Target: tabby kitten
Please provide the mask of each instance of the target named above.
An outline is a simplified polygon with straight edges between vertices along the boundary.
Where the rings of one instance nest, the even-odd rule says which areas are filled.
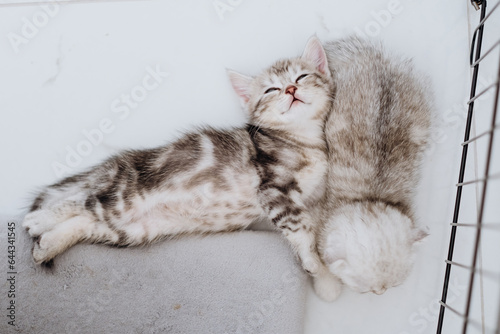
[[[325,53],[318,39],[311,38],[301,57],[279,61],[255,78],[229,71],[229,78],[247,113],[249,122],[246,127],[229,130],[202,129],[188,134],[168,145],[152,149],[126,151],[85,172],[67,178],[44,189],[35,200],[22,224],[35,239],[33,257],[36,263],[46,262],[75,244],[83,241],[125,246],[146,244],[165,237],[189,233],[203,233],[243,229],[258,218],[267,217],[281,230],[297,252],[305,270],[315,274],[321,264],[316,249],[312,218],[307,208],[314,206],[324,195],[327,151],[324,136],[324,122],[332,102],[331,78]]]
[[[318,237],[318,248],[323,261],[334,275],[320,277],[314,281],[316,291],[326,299],[334,300],[340,291],[335,281],[335,276],[352,289],[359,292],[383,293],[387,288],[401,284],[408,275],[413,265],[416,247],[428,233],[416,226],[412,203],[413,191],[417,185],[419,165],[429,136],[430,122],[430,97],[425,85],[415,73],[409,61],[390,58],[380,46],[355,38],[350,38],[326,43],[325,47],[331,72],[336,89],[336,96],[325,129],[329,152],[328,159],[328,182],[323,219],[325,223]]]

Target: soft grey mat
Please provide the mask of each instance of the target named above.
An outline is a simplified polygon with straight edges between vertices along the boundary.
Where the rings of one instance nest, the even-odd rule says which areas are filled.
[[[247,231],[199,237],[189,237],[161,242],[147,248],[115,248],[99,245],[78,245],[56,258],[54,269],[48,270],[34,264],[30,258],[31,241],[21,227],[19,220],[1,219],[0,236],[0,271],[3,277],[0,286],[1,314],[0,333],[240,333],[302,333],[307,277],[301,270],[287,243],[278,233]],[[15,261],[14,268],[9,268],[7,242],[8,222],[16,222]],[[9,325],[9,304],[15,301],[15,326]],[[13,275],[15,280],[7,281]],[[18,274],[8,274],[11,270]]]

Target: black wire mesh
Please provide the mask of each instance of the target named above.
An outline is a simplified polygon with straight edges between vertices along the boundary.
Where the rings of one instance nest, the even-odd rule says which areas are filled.
[[[456,197],[447,259],[437,329],[438,334],[442,333],[446,309],[462,320],[462,334],[468,333],[469,329],[474,328],[483,333],[493,333],[500,334],[500,294],[497,301],[496,319],[493,324],[485,322],[485,308],[483,294],[493,293],[483,289],[482,278],[491,279],[494,284],[500,287],[500,275],[496,270],[484,269],[482,263],[481,242],[483,237],[500,231],[500,222],[485,222],[485,207],[494,205],[498,207],[500,203],[492,203],[493,187],[489,186],[493,181],[500,178],[500,170],[495,171],[492,167],[493,156],[499,155],[499,148],[493,151],[495,135],[500,127],[496,122],[496,116],[499,106],[500,76],[500,31],[491,30],[487,32],[499,39],[489,45],[486,52],[482,55],[483,36],[487,30],[487,23],[493,14],[500,6],[500,0],[488,10],[486,0],[473,2],[474,7],[481,10],[480,22],[474,31],[471,46],[471,65],[473,71],[467,118],[465,126],[465,134],[462,146],[462,155],[456,193]],[[462,311],[454,305],[450,305],[447,301],[450,279],[452,268],[459,268],[468,272],[467,292]],[[475,105],[480,98],[485,96],[493,91],[490,127],[474,137],[470,138]],[[481,139],[484,152],[484,173],[479,177],[464,182],[470,145],[477,145]],[[471,266],[453,260],[455,249],[467,246],[456,243],[458,229],[465,229],[467,233],[475,233],[473,240]],[[477,195],[477,214],[477,221],[470,223],[459,222],[460,209],[473,204],[468,201],[462,201],[462,195],[464,187],[476,185]],[[481,64],[482,70],[486,75],[493,74],[493,82],[484,87],[477,93],[479,70]],[[479,305],[474,299],[475,283],[479,276],[481,282],[480,301]],[[495,60],[490,58],[498,52],[498,69],[493,73],[489,62],[487,67],[485,62]],[[488,117],[483,109],[476,108],[482,118]],[[500,245],[500,235],[496,235],[496,242]],[[498,254],[490,255],[498,261]],[[479,319],[471,314],[480,315]],[[495,183],[496,191],[500,188]],[[476,308],[480,308],[478,312],[474,312]]]

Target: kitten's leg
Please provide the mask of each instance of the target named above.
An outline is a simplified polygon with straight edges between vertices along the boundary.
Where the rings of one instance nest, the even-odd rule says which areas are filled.
[[[43,233],[50,230],[56,225],[58,221],[56,215],[50,210],[44,209],[40,209],[42,210],[33,211],[27,214],[24,218],[22,225],[24,227],[31,237],[38,237]]]
[[[117,233],[112,230],[108,225],[97,220],[97,217],[87,210],[85,206],[85,202],[89,195],[86,192],[76,187],[68,189],[54,189],[48,188],[38,196],[33,205],[30,212],[24,218],[22,225],[27,231],[31,237],[35,238],[33,249],[33,257],[36,263],[47,262],[70,247],[79,242],[85,240],[114,243],[118,240]]]
[[[323,263],[320,259],[316,249],[316,239],[312,231],[307,231],[307,228],[312,225],[311,217],[305,213],[299,221],[303,224],[299,230],[292,229],[295,221],[291,220],[282,222],[282,229],[289,242],[294,246],[305,270],[313,276],[313,286],[316,293],[320,298],[326,301],[331,302],[337,299],[342,289],[342,282],[334,275],[330,271]]]
[[[323,265],[316,250],[316,243],[313,225],[313,220],[310,214],[305,211],[304,206],[289,197],[286,197],[281,194],[277,196],[278,192],[270,190],[267,191],[269,192],[262,197],[268,200],[264,203],[264,207],[273,223],[280,228],[298,255],[302,263],[303,269],[312,275],[315,275]]]
[[[66,220],[55,225],[52,229],[41,234],[35,241],[33,252],[33,257],[36,263],[47,262],[59,254],[78,243],[85,241],[90,242],[97,242],[118,245],[122,244],[121,238],[124,239],[122,234],[111,227],[110,224],[96,220],[96,218],[88,213],[74,216]]]
[[[22,225],[32,237],[37,237],[53,228],[59,223],[64,221],[72,217],[83,213],[84,207],[84,202],[87,195],[82,189],[82,182],[75,181],[72,183],[68,182],[68,186],[51,186],[47,187],[41,192],[38,195],[33,202],[29,212],[24,218]]]
[[[306,225],[293,226],[288,222],[284,222],[281,224],[277,225],[282,231],[287,239],[295,250],[301,261],[304,270],[313,275],[317,274],[322,264],[318,254],[317,254],[314,234],[306,230],[307,229]]]
[[[322,265],[320,269],[315,277],[313,277],[313,287],[316,294],[322,299],[327,302],[331,302],[337,299],[341,292],[342,288],[342,283],[339,278],[332,274],[326,266]]]
[[[85,216],[75,216],[61,223],[57,224],[54,228],[47,232],[43,233],[35,243],[33,251],[33,257],[36,263],[47,262],[70,247],[81,241],[92,237],[92,231],[95,224],[93,218]]]
[[[82,213],[82,208],[76,197],[70,198],[52,205],[50,208],[41,208],[35,211],[29,212],[24,218],[22,225],[32,237],[39,237],[42,233],[52,230],[57,224]]]

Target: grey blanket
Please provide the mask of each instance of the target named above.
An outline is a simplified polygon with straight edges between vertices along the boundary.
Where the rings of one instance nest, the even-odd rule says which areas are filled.
[[[3,218],[0,229],[0,270],[3,278],[0,285],[1,314],[0,333],[212,333],[302,333],[307,276],[302,272],[287,243],[278,233],[267,231],[246,231],[205,236],[194,236],[164,241],[145,248],[116,248],[100,245],[78,245],[56,258],[53,269],[48,269],[35,265],[31,259],[31,241],[21,227],[20,220]],[[15,246],[15,264],[9,264],[8,241],[8,222],[15,222],[16,240],[10,244]]]

